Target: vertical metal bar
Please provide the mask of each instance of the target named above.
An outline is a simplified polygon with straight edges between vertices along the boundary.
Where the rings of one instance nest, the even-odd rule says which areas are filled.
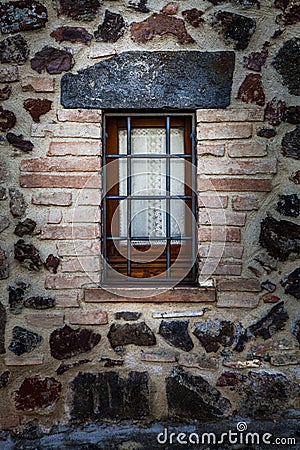
[[[130,277],[131,275],[131,218],[131,197],[132,191],[131,168],[131,157],[130,159],[131,153],[131,117],[127,117],[127,201],[126,199],[127,205],[127,224],[128,228],[127,241],[127,276]]]
[[[101,227],[102,231],[101,236],[102,253],[104,261],[105,261],[103,271],[101,271],[101,278],[100,282],[101,282],[107,279],[107,263],[108,259],[107,254],[107,235],[106,231],[107,223],[107,215],[106,217],[107,208],[106,193],[107,195],[106,176],[106,153],[107,141],[108,135],[106,129],[106,118],[104,115],[103,120],[103,130],[102,137],[103,141],[102,164],[102,220]],[[104,194],[103,192],[104,189]]]
[[[196,188],[197,166],[196,151],[195,128],[195,118],[193,114],[192,119],[192,131],[191,135],[192,145],[192,217],[195,221],[196,224],[198,224],[197,217],[197,197]],[[196,258],[197,246],[196,238],[197,240],[197,229],[194,227],[192,227],[192,254],[193,260],[195,257],[195,262],[193,265],[192,272],[193,280],[196,281],[197,274],[196,270],[198,269],[196,264],[197,260]]]
[[[166,255],[166,270],[167,278],[170,278],[171,254],[171,239],[170,241],[171,234],[170,207],[170,118],[168,115],[166,118],[166,156],[167,154],[166,163],[166,196],[167,194],[166,203],[166,236],[167,240]]]

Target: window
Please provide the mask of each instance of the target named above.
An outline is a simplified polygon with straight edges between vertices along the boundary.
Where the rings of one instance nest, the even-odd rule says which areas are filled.
[[[102,284],[108,283],[113,285],[128,284],[132,286],[141,285],[161,285],[194,284],[196,280],[196,196],[195,191],[196,169],[194,146],[194,118],[192,114],[172,115],[124,115],[106,114],[104,122],[104,145],[103,168],[104,193],[102,205],[103,217],[103,245],[104,267]]]

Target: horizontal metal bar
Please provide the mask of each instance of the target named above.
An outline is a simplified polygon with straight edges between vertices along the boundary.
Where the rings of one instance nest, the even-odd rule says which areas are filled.
[[[173,159],[171,158],[178,160],[179,158],[184,159],[182,158],[187,158],[191,159],[193,155],[189,154],[156,154],[152,153],[150,154],[144,153],[146,154],[140,153],[136,153],[138,154],[130,154],[132,155],[126,154],[108,154],[107,153],[106,158],[113,158],[117,159],[126,158],[132,159],[136,158],[153,159]]]
[[[176,195],[156,196],[136,196],[132,195],[130,196],[106,196],[106,199],[119,200],[125,200],[125,199],[130,201],[133,200],[157,200],[172,199],[176,200],[185,199],[190,199],[193,197],[191,196],[186,196],[182,195],[174,196]]]
[[[157,117],[155,118],[171,116],[172,117],[180,117],[185,116],[193,117],[195,113],[191,112],[181,112],[177,113],[157,112],[152,113],[148,112],[139,112],[133,113],[128,111],[123,113],[121,112],[117,112],[113,113],[109,112],[105,112],[105,116],[116,117],[128,117],[130,114],[130,117]]]
[[[167,238],[164,236],[150,236],[152,237],[146,236],[140,236],[128,238],[127,236],[111,236],[106,238],[108,239],[106,240],[114,240],[118,241],[121,240],[126,240],[128,239],[132,241],[143,240],[147,241],[156,240],[163,241],[167,241]],[[173,240],[192,240],[192,237],[188,236],[171,236],[170,239]]]

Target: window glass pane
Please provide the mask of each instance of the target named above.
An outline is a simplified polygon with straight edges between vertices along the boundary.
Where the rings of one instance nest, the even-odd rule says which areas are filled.
[[[131,194],[134,195],[152,196],[165,195],[166,189],[166,182],[165,178],[166,168],[166,163],[165,159],[159,159],[153,158],[149,159],[139,158],[131,158],[131,173],[132,189]]]
[[[131,231],[132,237],[145,236],[165,236],[166,232],[166,200],[161,200],[154,199],[150,200],[131,200]]]
[[[170,214],[171,236],[178,236],[185,235],[185,216],[188,210],[186,207],[184,200],[171,200],[170,203]]]
[[[170,148],[171,146],[170,153],[173,154],[183,154],[184,152],[184,129],[183,127],[181,128],[171,128],[170,133]]]
[[[170,194],[173,195],[184,195],[185,193],[185,160],[182,158],[175,158],[177,157],[170,159]]]

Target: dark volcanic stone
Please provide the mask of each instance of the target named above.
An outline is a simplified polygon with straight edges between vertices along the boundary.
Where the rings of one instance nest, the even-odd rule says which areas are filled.
[[[266,217],[261,224],[261,230],[259,240],[260,244],[265,247],[270,255],[283,261],[288,259],[289,255],[292,253],[300,254],[300,226],[292,222],[284,220],[278,221],[271,217]]]
[[[11,214],[15,217],[21,217],[25,214],[27,206],[28,206],[25,200],[23,195],[20,191],[15,188],[9,188],[10,202],[10,208]]]
[[[293,330],[293,334],[294,334],[299,343],[300,346],[300,319],[297,319],[294,326]]]
[[[9,265],[7,255],[5,251],[0,247],[0,281],[9,277]]]
[[[166,378],[166,388],[169,413],[172,417],[183,419],[211,420],[218,417],[222,417],[228,413],[231,407],[230,401],[221,395],[220,391],[211,386],[202,376],[193,376],[180,367],[174,367],[170,376]]]
[[[111,104],[116,108],[185,108],[189,109],[204,108],[224,108],[230,104],[230,98],[233,72],[234,68],[234,52],[217,52],[213,53],[192,51],[171,52],[127,52],[103,61],[76,74],[66,74],[62,77],[61,86],[61,101],[63,106],[67,108],[111,108]]]
[[[7,371],[2,372],[0,376],[0,389],[4,388],[7,384],[9,380],[10,376],[10,371],[6,370]]]
[[[9,37],[4,40],[0,43],[0,59],[1,63],[10,63],[23,64],[27,61],[29,54],[29,47],[26,40],[20,35]]]
[[[186,10],[182,12],[182,14],[184,18],[188,23],[194,27],[199,27],[201,23],[204,23],[204,18],[203,20],[202,16],[204,13],[204,12],[196,8],[191,8],[193,9]]]
[[[283,120],[291,124],[300,124],[300,106],[296,105],[298,106],[291,106],[286,108],[284,113]]]
[[[58,375],[62,375],[63,374],[69,370],[75,367],[91,362],[92,361],[88,359],[84,359],[82,360],[81,360],[69,363],[64,363],[66,362],[61,363],[59,367],[57,368],[56,372]]]
[[[244,375],[239,373],[227,371],[224,371],[220,376],[216,382],[216,386],[222,387],[229,386],[235,386],[246,380],[248,378]]]
[[[149,0],[128,0],[128,4],[127,2],[128,7],[133,8],[141,12],[146,13],[150,11],[148,7],[146,6],[148,1]]]
[[[5,349],[5,332],[7,320],[6,310],[0,301],[0,354],[4,354],[6,352]]]
[[[86,21],[91,21],[96,17],[100,4],[99,0],[57,0],[59,12],[60,14],[64,14],[74,19]]]
[[[235,334],[235,327],[233,323],[229,321],[215,319],[209,321],[196,323],[193,333],[199,340],[207,352],[215,352],[222,346],[226,347],[231,346],[234,340]]]
[[[286,133],[282,140],[282,149],[283,153],[286,157],[290,157],[296,159],[300,159],[300,125],[298,125],[295,129],[290,132]]]
[[[140,312],[122,311],[123,312],[119,312],[115,313],[115,319],[118,320],[122,319],[126,321],[133,321],[137,320],[141,317],[141,313]]]
[[[287,216],[294,217],[298,217],[300,213],[300,198],[296,195],[298,194],[293,194],[289,195],[280,195],[280,199],[277,205],[277,206],[276,210],[281,214]]]
[[[49,272],[56,274],[57,272],[58,267],[60,263],[60,259],[52,254],[49,254],[45,262],[45,266]]]
[[[31,351],[40,346],[42,342],[43,338],[38,334],[21,327],[17,326],[13,328],[12,335],[12,340],[8,348],[17,355],[19,356],[23,354]]]
[[[148,417],[150,413],[148,377],[148,373],[135,371],[129,372],[127,379],[121,378],[117,372],[109,371],[95,374],[89,373],[79,373],[71,384],[74,394],[71,414],[73,418],[81,421],[105,419],[114,420],[121,420],[125,419],[132,420],[139,420]]]
[[[25,152],[29,152],[33,150],[34,145],[31,141],[25,140],[23,138],[23,134],[17,135],[15,133],[9,132],[6,136],[8,142],[16,148],[17,148]]]
[[[15,259],[22,263],[27,269],[31,271],[36,270],[34,271],[39,271],[43,264],[42,263],[39,252],[34,245],[30,244],[26,244],[24,240],[20,239],[14,246],[14,255]]]
[[[269,280],[267,280],[261,283],[261,288],[266,290],[271,293],[275,291],[276,289],[276,284],[273,283]]]
[[[260,106],[263,106],[265,103],[265,96],[262,84],[261,75],[259,74],[253,74],[251,73],[246,76],[239,89],[237,98],[241,100],[246,103],[255,103]]]
[[[298,23],[300,20],[300,5],[298,4],[293,4],[293,0],[289,0],[284,8],[281,8],[284,12],[276,17],[276,22],[280,24],[287,25],[292,25]]]
[[[14,233],[15,234],[20,237],[21,237],[24,235],[32,235],[33,232],[36,226],[36,222],[28,218],[23,221],[20,221],[15,228]]]
[[[214,16],[217,23],[221,25],[221,32],[225,40],[230,42],[234,42],[236,50],[242,50],[246,49],[254,32],[256,28],[256,22],[254,19],[244,16],[225,11],[218,11]]]
[[[101,338],[100,334],[94,332],[88,329],[79,328],[75,330],[70,327],[66,325],[62,328],[56,329],[51,333],[49,342],[50,344],[51,355],[56,359],[61,360],[69,358],[88,351],[95,347],[99,343]]]
[[[66,50],[62,50],[51,47],[44,47],[41,51],[37,52],[34,57],[30,60],[31,68],[39,73],[45,70],[50,74],[59,74],[63,72],[71,69],[74,64],[72,54]]]
[[[285,288],[285,293],[291,295],[296,298],[300,300],[300,268],[297,268],[281,281],[282,286]]]
[[[246,344],[251,337],[259,337],[265,340],[270,338],[277,332],[284,329],[286,323],[289,318],[287,311],[284,308],[284,302],[280,302],[273,307],[263,318],[253,324],[249,326],[239,338],[236,346],[234,350],[240,352],[244,350]]]
[[[271,128],[262,128],[257,131],[257,136],[262,137],[269,139],[275,137],[277,133],[275,129]]]
[[[24,306],[25,307],[40,310],[48,309],[56,307],[55,306],[55,299],[51,297],[49,297],[33,296],[26,299],[23,304]]]
[[[6,188],[2,187],[0,187],[0,201],[6,200],[7,197],[6,192]]]
[[[243,58],[243,66],[248,69],[253,71],[260,72],[262,67],[265,63],[268,55],[268,51],[265,47],[261,52],[253,52]]]
[[[124,364],[124,360],[119,359],[117,360],[106,357],[101,357],[100,361],[103,361],[104,363],[104,367],[108,367],[123,366]]]
[[[290,93],[294,95],[300,95],[300,38],[294,38],[284,43],[283,47],[279,51],[274,59],[273,64],[275,68],[279,73],[281,75],[283,80],[283,84],[287,86]]]
[[[45,114],[49,112],[51,109],[52,101],[51,101],[47,99],[37,99],[29,98],[24,101],[23,104],[24,109],[29,113],[35,122],[40,122],[40,116]]]
[[[25,410],[29,411],[39,409],[43,409],[54,405],[59,398],[61,393],[62,387],[61,383],[52,377],[46,377],[43,379],[38,375],[36,375],[25,379],[18,390],[16,391],[15,396],[16,410]]]
[[[299,386],[295,383],[291,381],[284,375],[280,373],[254,372],[249,372],[247,380],[238,387],[238,392],[240,397],[238,413],[243,417],[250,417],[256,420],[276,418],[280,417],[287,409],[291,407],[294,400],[299,394]]]
[[[26,283],[22,281],[17,281],[14,286],[12,285],[11,284],[8,288],[9,294],[9,302],[10,312],[13,314],[20,314],[23,307],[25,292],[29,287],[30,286]]]
[[[122,37],[125,31],[125,22],[123,18],[120,14],[114,13],[106,9],[103,23],[99,25],[97,30],[94,34],[97,41],[112,42],[113,43],[117,41],[121,37]]]
[[[93,35],[89,33],[88,32],[85,28],[79,27],[63,26],[54,30],[50,35],[52,37],[58,42],[68,41],[74,43],[90,43],[93,37]]]
[[[166,321],[162,320],[160,324],[159,333],[169,344],[177,348],[179,348],[185,351],[190,351],[194,346],[189,334],[188,329],[189,321],[182,321],[178,320],[172,321]]]
[[[297,171],[296,171],[292,178],[291,178],[294,183],[298,185],[299,183],[300,185],[300,170],[299,170]]]
[[[0,89],[0,101],[4,101],[9,99],[12,91],[11,86],[7,85],[4,88]]]
[[[3,109],[2,105],[1,107],[0,105],[0,131],[5,131],[14,127],[16,123],[16,118],[15,114],[11,111]]]
[[[283,119],[284,114],[286,105],[284,101],[273,98],[271,102],[268,102],[265,108],[264,119],[271,125],[275,126],[280,125]]]
[[[2,233],[5,229],[9,227],[10,223],[10,221],[7,216],[1,214],[0,217],[0,233]]]
[[[141,22],[132,22],[131,27],[131,37],[134,42],[145,43],[153,38],[157,35],[161,36],[169,33],[177,36],[178,40],[181,44],[192,43],[194,42],[194,39],[189,35],[187,31],[183,20],[181,19],[163,14],[158,14],[156,13]]]
[[[22,0],[18,1],[9,1],[0,5],[0,29],[3,34],[14,33],[21,31],[35,30],[41,28],[43,28],[48,20],[46,7],[37,1],[33,0]]]
[[[108,334],[108,338],[113,349],[114,348],[130,344],[141,346],[150,346],[156,344],[156,339],[154,334],[145,322],[140,322],[136,323],[131,324],[127,323],[123,325],[119,324],[112,324]]]

